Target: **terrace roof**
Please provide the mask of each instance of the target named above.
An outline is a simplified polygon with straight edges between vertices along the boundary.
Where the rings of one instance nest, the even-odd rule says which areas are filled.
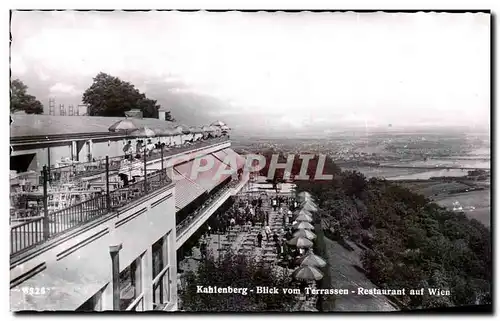
[[[40,115],[12,114],[11,138],[16,137],[45,136],[71,134],[85,134],[108,133],[108,128],[117,121],[125,119],[122,117],[110,117],[88,116],[62,116]],[[132,121],[139,127],[147,127],[154,130],[157,129],[174,128],[177,123],[168,122],[163,120],[148,118],[133,118]]]

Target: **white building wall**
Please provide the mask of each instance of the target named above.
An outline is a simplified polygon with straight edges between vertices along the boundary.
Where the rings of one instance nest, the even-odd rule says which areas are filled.
[[[66,241],[11,269],[11,280],[17,278],[40,264],[45,263],[46,269],[14,287],[10,290],[11,300],[11,310],[75,310],[100,290],[109,287],[112,279],[109,246],[114,244],[121,243],[123,247],[120,253],[120,272],[131,264],[133,260],[144,254],[146,258],[151,255],[152,244],[170,232],[169,259],[171,270],[171,279],[176,280],[175,209],[175,196],[172,188],[159,195],[155,196],[143,203],[133,207],[117,216]],[[27,287],[49,289],[45,295],[33,296],[27,298],[22,289]],[[152,291],[152,280],[143,280],[143,292]],[[171,282],[172,301],[176,303],[177,297],[176,282]],[[109,289],[108,299],[104,298],[103,305],[104,310],[112,309],[112,300],[109,300]],[[151,297],[143,303],[148,310],[152,308]],[[147,211],[134,217],[138,211],[145,207]],[[110,231],[99,238],[92,238],[106,231]],[[165,201],[154,207],[151,205],[161,200]],[[123,223],[128,217],[130,221]],[[122,225],[114,227],[117,223]]]

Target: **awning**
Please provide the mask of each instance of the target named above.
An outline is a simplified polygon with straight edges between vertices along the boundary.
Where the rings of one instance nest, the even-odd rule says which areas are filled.
[[[222,162],[224,162],[224,161],[228,154],[224,151],[226,150],[219,150],[219,151],[212,153],[216,158]]]
[[[244,167],[246,162],[246,159],[237,153],[233,150],[229,148],[227,149],[225,149],[224,152],[231,157],[235,157],[236,159],[236,163],[238,167],[238,169],[240,169]]]
[[[227,169],[227,165],[223,164],[220,160],[211,155],[204,155],[201,160],[201,166],[205,166],[206,162],[213,165],[211,168],[205,171],[200,171],[197,173],[193,173],[194,160],[175,166],[175,169],[181,174],[188,179],[194,182],[198,185],[202,187],[205,191],[209,192],[215,187],[230,176],[230,174],[218,174],[219,169],[221,166],[225,169]]]
[[[183,208],[189,204],[205,192],[205,190],[201,187],[192,181],[185,177],[183,179],[175,180],[175,205],[178,211]],[[181,176],[181,173],[176,171],[175,176]]]

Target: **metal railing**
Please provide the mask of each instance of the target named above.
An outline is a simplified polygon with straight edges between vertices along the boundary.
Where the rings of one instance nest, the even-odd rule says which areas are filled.
[[[204,214],[206,209],[210,207],[216,202],[218,201],[221,196],[229,190],[235,187],[242,182],[240,180],[233,180],[212,195],[204,202],[176,226],[176,234],[178,238],[191,224]]]
[[[89,200],[73,205],[50,214],[45,210],[45,216],[35,217],[29,221],[11,226],[11,256],[30,249],[72,229],[90,222],[102,217],[108,213],[118,209],[147,195],[156,190],[168,185],[172,182],[168,176],[166,169],[147,174],[145,178],[132,184],[107,193],[103,193]]]
[[[66,180],[74,180],[86,177],[93,176],[105,173],[106,169],[106,159],[97,159],[97,160],[90,162],[77,163],[60,167],[51,166],[49,169],[49,175],[51,184]],[[228,136],[222,136],[220,137],[212,138],[205,140],[196,141],[192,143],[170,148],[167,147],[155,149],[150,153],[146,153],[146,162],[147,162],[159,159],[163,157],[168,157],[191,150],[219,144],[229,140]],[[109,157],[109,171],[115,171],[121,167],[121,162],[125,159],[124,155],[119,156]],[[142,153],[138,159],[143,160],[143,155]],[[138,154],[131,155],[135,158]]]

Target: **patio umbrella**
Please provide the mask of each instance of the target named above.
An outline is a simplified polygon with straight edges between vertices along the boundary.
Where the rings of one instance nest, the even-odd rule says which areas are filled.
[[[305,312],[318,312],[320,311],[315,308],[311,306],[308,306],[304,305],[302,306],[301,306],[299,310]]]
[[[204,132],[210,133],[214,131],[214,129],[212,127],[208,126],[203,126],[202,129],[203,133]]]
[[[138,129],[138,127],[129,119],[124,119],[115,123],[108,128],[109,132],[123,133],[128,134]]]
[[[163,128],[160,132],[161,135],[168,136],[173,136],[177,135],[177,132],[172,128]]]
[[[297,214],[298,215],[302,215],[300,214],[311,216],[312,218],[313,214],[312,213],[306,210],[302,209],[300,209]]]
[[[202,130],[199,128],[193,126],[189,128],[190,132],[194,134],[198,133],[202,133]]]
[[[176,126],[178,127],[176,127],[171,130],[173,135],[182,135],[183,133],[183,131],[182,127]]]
[[[308,203],[314,206],[318,206],[317,205],[312,198],[307,198],[309,199],[306,199],[302,201],[301,200],[301,204],[302,206],[306,204],[307,203]]]
[[[296,280],[311,281],[315,280],[319,280],[323,278],[323,273],[316,268],[312,266],[308,266],[306,265],[307,266],[302,266],[300,267],[292,273],[292,275]]]
[[[188,126],[184,125],[179,125],[174,128],[181,134],[190,134],[191,132]]]
[[[304,214],[299,214],[295,219],[295,221],[300,222],[312,222],[312,220],[311,216]]]
[[[299,248],[309,248],[313,246],[313,242],[308,239],[304,237],[295,237],[288,241],[289,246],[290,244]]]
[[[214,127],[213,125],[209,127],[213,130],[211,131],[216,135],[220,135],[221,133],[221,131],[219,127],[215,126]]]
[[[303,202],[302,209],[310,212],[316,212],[318,210],[316,206],[311,204],[312,203],[306,202],[304,204]]]
[[[314,226],[307,222],[299,222],[293,225],[294,230],[295,229],[304,229],[313,230],[314,228]]]
[[[227,125],[225,123],[219,120],[216,121],[211,124],[211,126],[219,126],[219,127]]]
[[[312,195],[310,193],[306,192],[303,191],[298,194],[298,197],[301,202],[308,200],[312,200]]]
[[[129,134],[132,136],[139,137],[152,137],[156,136],[156,132],[151,129],[147,127],[144,127],[137,129]]]
[[[303,229],[301,229],[299,230],[292,235],[295,237],[302,237],[306,238],[310,240],[312,240],[316,238],[316,234],[311,231]]]
[[[299,265],[304,266],[325,267],[327,264],[325,260],[319,256],[315,255],[311,250],[308,253],[299,259]]]

